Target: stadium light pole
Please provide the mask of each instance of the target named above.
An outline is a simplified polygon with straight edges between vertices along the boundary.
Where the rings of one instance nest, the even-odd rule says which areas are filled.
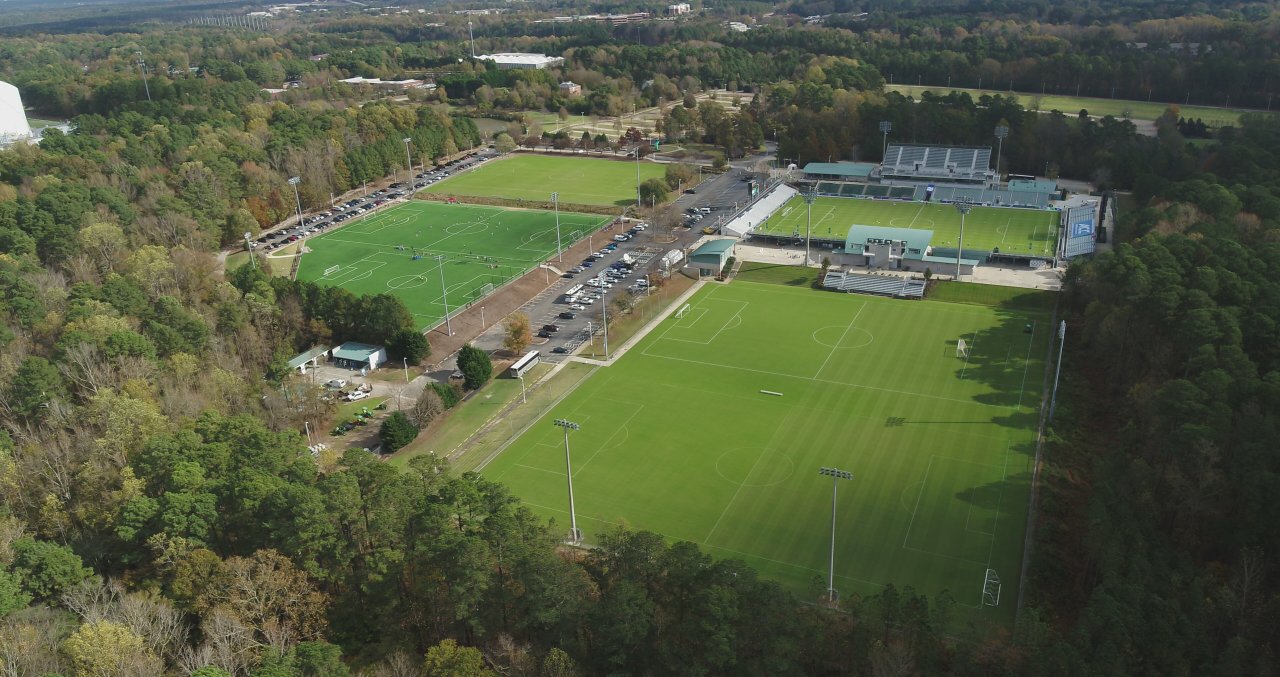
[[[810,262],[810,244],[812,220],[812,206],[816,199],[816,190],[812,189],[804,194],[803,197],[807,207],[806,247],[804,264],[807,268]]]
[[[999,141],[996,172],[996,179],[998,185],[1001,177],[1000,169],[1001,165],[1003,140],[1008,136],[1009,128],[1005,125],[997,125],[994,130],[994,134]]]
[[[1065,345],[1066,325],[1065,319],[1059,325],[1058,337],[1060,341],[1060,346],[1054,384],[1049,412],[1049,420],[1052,420],[1056,406],[1056,400],[1062,363],[1063,351]]]
[[[609,358],[608,337],[607,312],[607,300],[602,293],[601,303],[602,317],[603,345],[606,362]],[[605,277],[603,272],[598,274],[596,279],[600,282],[602,292],[605,288],[603,286],[605,282]]]
[[[246,251],[248,252],[251,264],[255,270],[256,268],[256,261],[253,254],[254,254],[250,241],[251,233],[246,231],[244,234],[244,239],[246,246]]]
[[[831,520],[831,536],[829,566],[829,576],[828,593],[829,601],[833,603],[837,600],[838,594],[834,586],[834,568],[836,525],[836,513],[839,479],[852,480],[853,476],[851,472],[829,467],[821,467],[819,473],[824,476],[831,476],[833,480],[833,486]]]
[[[965,218],[971,209],[971,205],[964,202],[957,202],[956,208],[961,217],[960,231],[957,254],[955,280],[960,281],[961,269],[961,262],[965,222]]]
[[[636,185],[637,197],[636,206],[637,212],[641,207],[640,176],[640,166],[639,162],[640,158],[640,146],[638,143],[635,153],[636,160],[635,164],[636,172]]]
[[[563,262],[562,253],[563,251],[561,242],[560,225],[558,210],[558,192],[552,192],[551,196],[553,203],[555,214],[557,241],[557,258],[558,262]]]
[[[553,425],[563,428],[564,432],[566,465],[566,473],[568,480],[569,509],[571,521],[571,528],[569,542],[576,544],[582,542],[582,535],[576,524],[576,513],[574,503],[570,449],[569,442],[569,431],[581,429],[579,424],[565,419],[554,419]]]
[[[145,60],[141,51],[140,50],[135,52],[137,59],[137,63],[140,69],[141,75],[144,82],[144,87],[148,101],[151,102],[152,100],[149,90],[149,85],[146,70]]]
[[[518,378],[521,384],[522,392],[521,390],[522,399],[522,403],[527,403],[526,395],[525,382],[523,374],[519,374]]]
[[[303,226],[303,221],[302,212],[300,202],[300,197],[297,186],[300,182],[300,178],[295,176],[288,179],[288,183],[292,186],[295,193],[295,198],[298,221],[298,226]]]
[[[412,166],[410,152],[410,147],[412,140],[410,137],[404,137],[403,141],[405,145],[406,155],[406,186],[411,189],[413,184],[412,171]]]
[[[448,309],[447,298],[447,286],[445,282],[444,267],[444,261],[445,257],[442,255],[437,255],[436,258],[439,263],[439,267],[442,285],[442,302],[444,306],[447,334],[452,337],[451,321]]]
[[[879,130],[883,133],[882,154],[882,162],[886,159],[887,151],[887,135],[892,129],[892,122],[887,120],[879,122]]]

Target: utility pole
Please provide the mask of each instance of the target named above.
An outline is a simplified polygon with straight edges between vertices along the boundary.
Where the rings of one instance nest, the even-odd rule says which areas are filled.
[[[636,171],[636,188],[637,194],[636,207],[638,213],[641,206],[640,179],[640,145],[637,145],[635,152],[636,161],[635,165]]]
[[[474,42],[473,23],[470,21],[468,21],[468,28],[469,32],[470,44],[471,58],[475,59],[476,55],[475,54]]]
[[[1008,136],[1009,130],[1008,126],[1004,125],[997,125],[995,128],[994,133],[999,141],[999,148],[997,160],[996,175],[997,184],[999,184],[1001,175],[1000,167],[1001,165],[1003,140]]]
[[[403,357],[402,360],[404,371],[404,375],[406,383],[410,380],[408,375],[407,364],[407,357]]]
[[[956,270],[955,277],[956,281],[960,281],[961,269],[961,262],[965,221],[967,215],[971,209],[971,205],[965,202],[958,202],[955,207],[961,216],[961,222],[958,248],[956,258]]]
[[[558,192],[552,192],[551,197],[553,202],[555,213],[556,230],[557,240],[557,258],[558,262],[563,262],[562,255],[563,251],[561,242],[560,225],[558,210]]]
[[[151,102],[152,100],[149,90],[149,85],[147,76],[145,60],[141,51],[136,51],[135,53],[137,57],[137,65],[139,66],[145,89],[148,102]]]
[[[571,527],[568,542],[574,544],[579,544],[582,540],[582,535],[576,524],[576,512],[574,502],[570,448],[569,443],[569,432],[579,430],[580,424],[564,419],[555,419],[552,424],[564,429],[566,472],[568,483],[569,509],[571,521]]]
[[[445,257],[442,255],[437,255],[436,258],[439,264],[440,273],[442,285],[442,302],[444,306],[444,311],[446,322],[447,334],[452,337],[451,321],[447,301],[447,286],[445,281],[444,268]]]
[[[607,312],[607,299],[602,296],[601,301],[602,319],[603,345],[606,362],[609,358],[608,337]],[[601,283],[601,290],[604,290],[605,277],[603,272],[598,274],[596,279]]]
[[[836,513],[839,479],[852,480],[853,476],[851,472],[829,467],[820,467],[820,475],[833,477],[833,487],[831,517],[831,536],[829,566],[828,599],[833,604],[838,600],[838,594],[834,586],[834,567],[836,532]]]
[[[253,268],[256,269],[256,262],[252,246],[250,240],[251,232],[244,232],[244,239],[247,251]]]
[[[887,120],[879,122],[879,129],[883,134],[882,157],[882,162],[886,159],[887,151],[887,135],[892,129],[892,122]]]
[[[296,208],[297,210],[298,226],[303,226],[303,221],[302,212],[300,202],[300,197],[297,186],[300,182],[300,178],[295,176],[288,179],[288,183],[292,186],[295,193]]]
[[[409,137],[405,137],[403,141],[405,145],[406,155],[406,187],[412,195],[413,178],[412,173],[412,166],[410,152],[410,147],[413,140]]]
[[[803,197],[807,207],[807,215],[806,238],[805,244],[806,248],[805,253],[804,265],[808,268],[810,261],[810,244],[812,220],[812,206],[816,200],[816,189],[812,189],[804,194]]]
[[[1065,344],[1066,324],[1064,319],[1059,326],[1058,337],[1060,341],[1060,348],[1058,358],[1058,363],[1056,368],[1054,385],[1049,412],[1049,419],[1052,420],[1056,406],[1056,398],[1057,394]]]

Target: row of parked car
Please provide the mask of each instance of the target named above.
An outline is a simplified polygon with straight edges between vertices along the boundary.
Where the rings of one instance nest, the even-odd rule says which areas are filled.
[[[349,200],[329,210],[304,218],[301,225],[264,234],[249,245],[251,249],[264,246],[268,252],[324,230],[329,227],[387,204],[391,200],[405,197],[409,188],[405,182],[394,182],[387,188],[378,190],[366,197]],[[480,154],[448,163],[431,171],[418,174],[412,189],[418,190],[450,176],[453,172],[468,168],[493,157],[496,153],[487,151]]]

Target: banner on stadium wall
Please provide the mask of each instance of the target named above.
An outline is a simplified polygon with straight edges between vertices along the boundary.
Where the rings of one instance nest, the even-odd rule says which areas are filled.
[[[1097,202],[1090,202],[1083,205],[1069,207],[1066,213],[1065,224],[1065,243],[1063,254],[1066,259],[1094,252],[1097,230],[1098,206]]]

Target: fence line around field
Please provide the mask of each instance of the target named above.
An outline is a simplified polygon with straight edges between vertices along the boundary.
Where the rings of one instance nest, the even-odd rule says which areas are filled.
[[[1046,363],[1043,375],[1043,384],[1032,476],[1027,518],[1015,609],[1015,625],[1020,618],[1024,607],[1026,588],[1032,548],[1036,529],[1040,479],[1043,462],[1043,450],[1045,435],[1045,429],[1048,424],[1048,401],[1050,393],[1049,375],[1054,364],[1053,355],[1053,338],[1059,315],[1060,300],[1056,300],[1049,325],[1050,337],[1046,351]]]

